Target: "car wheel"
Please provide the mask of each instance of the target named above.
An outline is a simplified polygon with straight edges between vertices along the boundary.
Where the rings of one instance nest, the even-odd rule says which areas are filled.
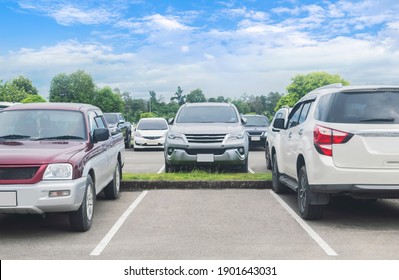
[[[113,180],[106,186],[104,190],[104,194],[107,199],[116,199],[119,197],[120,193],[120,186],[121,178],[120,165],[118,160],[114,171]]]
[[[298,194],[298,203],[300,215],[302,218],[310,220],[311,219],[319,219],[323,216],[324,205],[314,205],[310,204],[310,200],[311,190],[310,192],[307,176],[306,167],[303,165],[299,172],[298,185],[297,196]]]
[[[87,176],[85,192],[82,204],[77,211],[70,213],[70,221],[71,227],[76,231],[83,232],[89,230],[92,224],[94,211],[95,196],[94,185],[93,181],[90,175]]]
[[[131,137],[130,133],[126,136],[125,147],[126,148],[130,148],[131,142]]]
[[[248,173],[248,158],[247,158],[244,164],[241,166],[239,171],[242,173]]]
[[[174,171],[174,170],[171,164],[170,164],[165,161],[165,173],[170,173]]]
[[[277,162],[277,158],[275,154],[274,153],[272,164],[272,188],[274,192],[278,194],[282,193],[286,193],[288,190],[288,188],[280,182],[280,174],[278,168]]]
[[[266,166],[267,169],[270,170],[272,169],[272,165],[271,162],[269,149],[267,144],[266,143],[265,150]]]

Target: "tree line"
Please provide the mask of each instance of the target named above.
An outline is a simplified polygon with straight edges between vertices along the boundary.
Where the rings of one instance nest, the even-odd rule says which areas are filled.
[[[252,95],[244,94],[239,98],[234,99],[222,96],[207,98],[200,88],[193,90],[186,95],[180,85],[167,103],[162,95],[158,97],[155,91],[149,91],[149,99],[133,98],[130,92],[122,92],[118,89],[112,89],[108,86],[100,87],[96,86],[90,74],[80,70],[70,74],[62,73],[55,76],[51,81],[48,100],[52,102],[63,102],[86,103],[97,106],[104,112],[122,112],[129,121],[136,122],[143,117],[163,117],[167,119],[175,116],[179,107],[187,102],[229,102],[234,104],[241,114],[262,114],[271,119],[276,111],[283,105],[292,106],[305,94],[318,87],[333,83],[341,83],[345,85],[350,83],[338,75],[334,75],[324,72],[314,72],[307,74],[300,74],[291,78],[291,82],[287,87],[287,93],[271,92],[265,95]],[[29,79],[23,76],[19,76],[11,80],[4,82],[0,79],[0,101],[28,103],[35,102],[46,102]]]

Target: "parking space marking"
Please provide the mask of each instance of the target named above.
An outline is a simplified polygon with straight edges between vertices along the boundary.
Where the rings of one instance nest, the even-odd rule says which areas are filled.
[[[162,174],[160,173],[164,172],[165,168],[165,165],[163,165],[159,170],[157,173],[158,174]]]
[[[255,174],[255,173],[252,169],[248,167],[248,171],[253,174]]]
[[[270,192],[273,196],[288,212],[296,221],[309,235],[312,239],[314,239],[317,244],[324,250],[327,255],[332,256],[337,256],[338,254],[320,237],[303,219],[298,216],[294,210],[289,207],[290,206],[283,201],[278,195],[273,192],[275,191],[270,190]]]
[[[148,192],[149,191],[143,191],[132,203],[124,213],[122,214],[118,220],[109,231],[96,247],[90,254],[92,256],[96,256],[100,255],[105,248],[119,229],[123,224],[127,218],[134,210],[139,204],[141,202]]]

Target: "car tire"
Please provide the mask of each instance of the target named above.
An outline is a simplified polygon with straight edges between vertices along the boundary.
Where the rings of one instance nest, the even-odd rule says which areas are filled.
[[[269,171],[270,170],[272,169],[272,165],[270,156],[270,152],[267,143],[265,147],[265,151],[266,167]]]
[[[320,219],[323,215],[324,205],[314,205],[310,204],[309,198],[311,194],[309,187],[307,176],[306,167],[302,166],[299,172],[297,196],[298,196],[298,204],[300,216],[304,219],[309,220]]]
[[[280,174],[278,169],[277,160],[276,154],[273,155],[272,168],[272,189],[275,193],[279,194],[288,192],[288,187],[281,183],[280,180]]]
[[[120,192],[121,176],[120,165],[118,160],[113,175],[113,179],[104,189],[104,194],[106,199],[114,199],[112,200],[119,198]]]
[[[76,231],[83,232],[88,231],[91,227],[93,219],[95,199],[96,199],[93,180],[89,174],[87,177],[84,197],[81,205],[77,211],[71,212],[69,216],[72,229]]]
[[[242,166],[240,166],[239,172],[242,173],[248,173],[248,157],[245,162]]]
[[[174,169],[171,164],[170,164],[165,161],[165,173],[171,173],[175,170]]]

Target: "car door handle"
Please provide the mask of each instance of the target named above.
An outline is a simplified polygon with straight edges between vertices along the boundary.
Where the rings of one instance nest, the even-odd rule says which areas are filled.
[[[288,139],[291,139],[292,135],[292,133],[291,131],[288,135]]]
[[[301,129],[298,131],[298,135],[301,136],[303,135],[303,131],[305,130]]]

